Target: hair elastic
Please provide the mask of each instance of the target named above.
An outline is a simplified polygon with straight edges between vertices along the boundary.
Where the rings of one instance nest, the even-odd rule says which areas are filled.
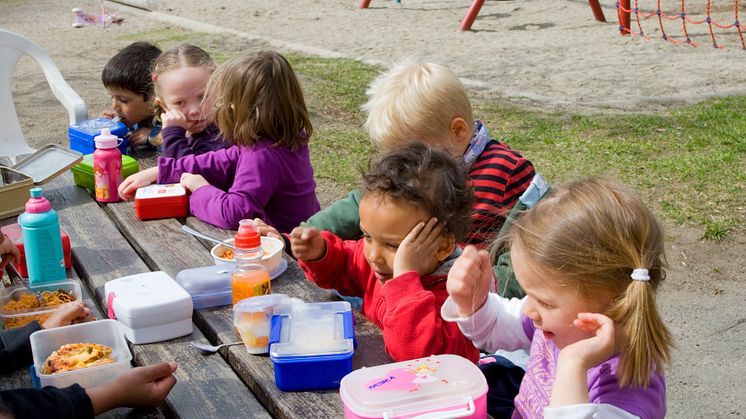
[[[639,281],[648,282],[652,278],[650,278],[648,270],[643,268],[638,268],[640,269],[634,269],[632,272],[631,276],[632,280]]]

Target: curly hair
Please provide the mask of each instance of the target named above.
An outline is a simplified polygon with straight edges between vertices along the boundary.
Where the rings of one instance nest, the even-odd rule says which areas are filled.
[[[444,150],[433,148],[418,142],[411,142],[403,147],[386,154],[376,161],[369,163],[368,171],[363,174],[362,194],[379,193],[390,198],[415,205],[440,220],[446,222],[445,232],[452,234],[457,242],[462,240],[469,231],[473,196],[471,188],[467,181],[467,174],[457,161]]]

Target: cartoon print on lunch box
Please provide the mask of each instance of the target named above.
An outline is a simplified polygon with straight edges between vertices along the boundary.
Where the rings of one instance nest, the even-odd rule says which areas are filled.
[[[404,368],[399,368],[389,371],[383,376],[374,378],[366,384],[367,389],[371,391],[406,391],[413,392],[420,390],[420,384],[439,383],[448,384],[448,381],[440,378],[434,375],[438,368],[439,360],[433,363],[428,360],[414,360]]]

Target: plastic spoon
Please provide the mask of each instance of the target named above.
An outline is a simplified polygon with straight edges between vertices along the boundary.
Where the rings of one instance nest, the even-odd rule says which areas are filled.
[[[186,225],[182,225],[182,230],[187,233],[216,243],[221,244],[232,249],[236,249],[236,247],[231,244],[218,239],[207,235],[192,228]]]
[[[225,343],[218,345],[212,345],[200,343],[195,341],[188,342],[191,346],[206,352],[217,352],[221,348],[227,346],[231,346],[244,343],[240,341],[229,343]]]

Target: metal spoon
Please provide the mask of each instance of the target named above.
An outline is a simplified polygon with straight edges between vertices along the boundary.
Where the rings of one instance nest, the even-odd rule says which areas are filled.
[[[211,353],[217,352],[220,348],[228,346],[238,345],[244,343],[240,341],[230,343],[226,343],[218,345],[211,345],[193,341],[188,342],[191,346],[206,352],[213,352]]]
[[[186,225],[182,225],[182,230],[187,233],[216,243],[221,244],[232,249],[237,249],[234,245],[218,239],[207,235],[192,228]]]
[[[31,288],[28,282],[24,280],[14,267],[12,263],[7,263],[6,268],[9,278],[11,279],[11,283],[14,282],[14,278],[28,290],[32,294],[35,296],[41,307],[45,306],[45,301],[41,294]]]

